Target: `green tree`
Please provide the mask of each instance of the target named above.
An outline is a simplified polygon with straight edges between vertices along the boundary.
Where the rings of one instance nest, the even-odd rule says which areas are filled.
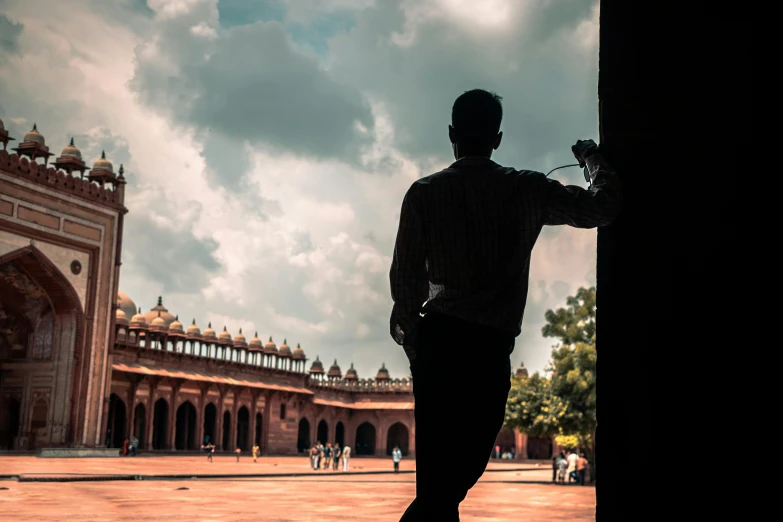
[[[594,344],[595,340],[596,296],[596,287],[579,288],[576,295],[568,297],[566,303],[568,307],[555,310],[548,310],[545,314],[546,324],[542,329],[543,336],[557,338],[564,345],[572,345],[578,343]]]
[[[559,425],[558,418],[563,415],[565,406],[553,392],[550,380],[536,372],[531,377],[513,378],[506,407],[505,426],[512,428],[517,428],[529,435],[539,437],[553,437],[559,433]]]

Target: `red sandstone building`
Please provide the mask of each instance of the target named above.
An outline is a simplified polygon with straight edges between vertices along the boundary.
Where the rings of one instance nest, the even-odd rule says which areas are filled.
[[[410,378],[392,378],[383,364],[373,378],[359,378],[353,365],[344,375],[336,360],[327,371],[318,357],[308,366],[304,349],[253,337],[249,341],[241,329],[233,336],[224,325],[219,332],[210,325],[202,330],[194,320],[187,326],[165,308],[162,299],[144,315],[129,296],[118,291],[125,189],[122,165],[117,172],[104,155],[88,169],[72,140],[49,167],[50,151],[35,126],[11,154],[4,150],[11,138],[0,120],[0,311],[0,450],[29,450],[54,447],[120,447],[126,438],[138,437],[140,448],[148,450],[196,450],[207,437],[220,451],[247,450],[256,442],[266,454],[292,454],[306,450],[316,441],[352,446],[355,455],[384,455],[397,445],[409,456],[415,453],[412,385]],[[497,441],[505,449],[514,448],[516,458],[550,458],[552,441],[528,441],[524,434],[503,431]]]

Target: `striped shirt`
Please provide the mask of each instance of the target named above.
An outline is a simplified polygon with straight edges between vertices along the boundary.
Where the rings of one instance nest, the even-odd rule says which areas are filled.
[[[391,335],[399,345],[415,345],[416,329],[422,313],[437,312],[471,322],[519,335],[527,296],[531,252],[544,225],[568,225],[579,228],[592,228],[609,224],[620,211],[622,200],[619,178],[599,153],[594,153],[585,160],[593,182],[589,189],[573,186],[565,186],[541,173],[504,167],[485,157],[463,157],[441,172],[422,178],[413,183],[404,197],[390,274],[391,292],[394,303],[390,323]]]

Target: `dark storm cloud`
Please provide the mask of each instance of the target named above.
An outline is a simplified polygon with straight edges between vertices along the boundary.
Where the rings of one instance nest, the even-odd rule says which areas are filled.
[[[211,16],[207,11],[201,15],[162,21],[156,47],[138,50],[136,71],[131,85],[143,102],[171,115],[178,123],[195,128],[197,137],[203,140],[205,158],[214,175],[229,183],[234,183],[248,166],[241,143],[262,144],[303,156],[356,159],[360,145],[366,141],[355,129],[355,121],[371,128],[373,118],[359,90],[338,82],[313,59],[294,52],[288,35],[279,23],[263,21],[226,30],[205,26],[193,29]]]
[[[501,162],[542,170],[551,162],[570,161],[570,144],[581,137],[596,137],[597,55],[593,50],[579,54],[567,38],[572,37],[580,22],[589,18],[594,1],[550,2],[543,5],[528,5],[525,12],[514,12],[511,24],[520,30],[469,32],[445,17],[432,17],[418,26],[413,44],[400,46],[392,41],[392,35],[405,31],[404,15],[392,2],[382,2],[362,13],[355,28],[331,40],[330,49],[334,57],[333,72],[384,103],[395,125],[396,143],[403,151],[421,158],[450,153],[447,131],[452,103],[459,94],[474,87],[494,90],[504,97],[504,140],[495,157]],[[578,172],[558,171],[561,179],[578,181]],[[575,84],[574,77],[585,79]]]
[[[2,55],[6,53],[15,53],[19,51],[18,44],[18,39],[24,28],[23,24],[11,20],[6,16],[0,13],[0,52],[0,61],[3,60]],[[4,3],[0,2],[0,7],[1,9]]]

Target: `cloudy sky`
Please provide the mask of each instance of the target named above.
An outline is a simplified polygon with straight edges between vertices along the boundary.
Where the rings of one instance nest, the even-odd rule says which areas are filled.
[[[388,275],[403,194],[414,180],[443,168],[453,160],[447,134],[452,101],[465,90],[478,87],[494,90],[504,97],[504,142],[493,158],[501,164],[544,171],[574,161],[569,148],[576,139],[597,138],[598,11],[596,1],[473,0],[101,0],[31,2],[0,0],[0,116],[13,136],[20,138],[35,122],[55,153],[73,136],[90,164],[105,148],[108,160],[126,166],[128,209],[120,287],[147,311],[161,294],[168,309],[182,320],[246,333],[302,345],[309,358],[338,359],[344,371],[353,361],[361,376],[372,376],[384,361],[394,377],[408,376],[406,357],[387,334],[391,304]],[[557,227],[545,230],[534,252],[525,323],[511,362],[539,371],[546,366],[553,341],[540,336],[545,310],[559,305],[580,286],[595,284],[595,232]],[[564,182],[585,185],[579,169],[565,169],[552,174]],[[465,339],[479,348],[481,339]]]

